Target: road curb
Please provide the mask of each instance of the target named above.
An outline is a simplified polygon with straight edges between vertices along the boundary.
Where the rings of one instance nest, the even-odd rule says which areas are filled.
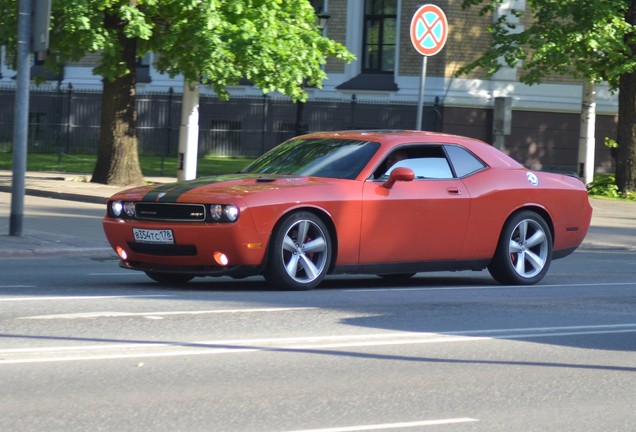
[[[632,252],[636,251],[636,248],[628,246],[615,244],[605,243],[588,243],[584,242],[576,249],[579,250],[602,251],[619,251]]]
[[[106,205],[108,198],[85,194],[52,191],[48,190],[44,190],[29,188],[25,188],[25,194],[27,195],[47,198],[81,202]],[[0,192],[12,193],[12,187],[0,186]]]

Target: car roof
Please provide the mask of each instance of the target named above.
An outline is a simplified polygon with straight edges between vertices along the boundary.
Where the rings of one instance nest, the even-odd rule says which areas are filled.
[[[424,131],[380,129],[376,130],[342,130],[338,131],[316,132],[302,137],[305,138],[316,138],[335,137],[343,139],[355,139],[371,141],[376,141],[381,143],[414,138],[420,140],[426,137],[440,137],[444,136],[448,137],[453,136],[437,132]]]
[[[395,147],[403,145],[420,143],[443,144],[456,144],[464,147],[480,158],[491,167],[519,169],[523,167],[520,163],[491,145],[477,139],[456,135],[427,131],[401,130],[344,130],[342,131],[318,132],[302,136],[303,139],[326,139],[324,138],[359,140],[377,142],[381,144],[382,151],[378,152],[378,156],[385,155]]]

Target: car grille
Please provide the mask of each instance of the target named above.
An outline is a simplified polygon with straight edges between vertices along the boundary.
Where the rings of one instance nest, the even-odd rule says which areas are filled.
[[[128,242],[128,245],[134,252],[143,254],[159,256],[197,256],[197,248],[193,245],[179,245],[157,244],[152,244]]]
[[[158,203],[137,202],[135,206],[136,218],[139,219],[169,221],[205,221],[206,217],[205,205],[199,204]]]

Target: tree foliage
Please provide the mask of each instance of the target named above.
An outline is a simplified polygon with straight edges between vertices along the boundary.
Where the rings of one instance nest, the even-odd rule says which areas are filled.
[[[54,0],[52,12],[50,54],[46,62],[49,67],[58,68],[66,62],[77,61],[91,53],[100,53],[100,60],[93,73],[102,76],[106,88],[107,83],[115,87],[104,92],[103,109],[121,111],[105,116],[110,121],[123,121],[129,128],[111,126],[113,133],[109,139],[103,134],[101,140],[116,140],[125,133],[135,141],[123,146],[122,154],[131,156],[135,146],[136,114],[129,111],[135,95],[135,60],[151,52],[155,54],[155,67],[161,72],[174,76],[181,75],[189,82],[202,82],[213,88],[220,97],[228,98],[227,88],[245,78],[265,92],[279,91],[297,100],[306,100],[303,84],[319,87],[326,76],[322,66],[330,56],[349,62],[353,57],[344,46],[323,36],[317,26],[315,11],[306,0]],[[0,0],[0,44],[6,46],[8,60],[14,59],[17,0]],[[107,99],[129,95],[129,101],[107,101]],[[121,171],[115,159],[107,171]],[[109,143],[100,142],[100,149]]]
[[[529,84],[540,83],[545,77],[556,73],[599,82],[607,81],[614,89],[618,88],[620,75],[636,69],[636,61],[627,42],[634,37],[633,28],[624,18],[630,3],[625,0],[529,0],[526,4],[527,11],[515,10],[510,11],[524,26],[513,22],[505,15],[499,16],[487,30],[492,36],[491,48],[478,59],[463,68],[459,73],[466,73],[477,67],[484,67],[491,75],[504,66],[513,67],[522,61],[523,74],[520,79]],[[480,6],[479,14],[493,14],[504,0],[464,0],[463,7]]]
[[[636,101],[633,94],[636,89],[636,2],[632,0],[527,0],[525,10],[514,10],[510,12],[524,26],[521,27],[505,15],[497,17],[488,30],[492,37],[490,48],[477,59],[460,70],[458,74],[465,74],[476,68],[485,68],[490,75],[505,66],[512,67],[521,65],[521,81],[530,84],[540,83],[547,77],[554,74],[566,75],[595,82],[607,81],[611,89],[619,91],[619,99],[627,99],[619,102],[619,128],[618,135],[620,148],[618,152],[616,177],[619,189],[624,193],[636,190]],[[505,0],[463,0],[463,7],[478,7],[480,14],[495,14]]]

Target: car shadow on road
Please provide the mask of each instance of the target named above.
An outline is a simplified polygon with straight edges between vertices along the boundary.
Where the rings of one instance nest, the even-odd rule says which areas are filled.
[[[331,276],[325,279],[317,289],[302,292],[317,292],[333,290],[379,289],[397,289],[412,288],[421,289],[445,287],[488,286],[500,286],[487,275],[474,277],[467,276],[447,275],[428,276],[428,273],[411,278],[397,279],[385,279],[372,275],[340,276]],[[185,284],[160,284],[150,280],[133,283],[127,282],[125,286],[146,287],[153,287],[159,290],[164,289],[176,290],[182,292],[192,291],[201,292],[230,292],[251,291],[278,292],[283,290],[269,284],[261,277],[257,276],[242,279],[218,278],[211,277],[205,278],[197,278]]]

